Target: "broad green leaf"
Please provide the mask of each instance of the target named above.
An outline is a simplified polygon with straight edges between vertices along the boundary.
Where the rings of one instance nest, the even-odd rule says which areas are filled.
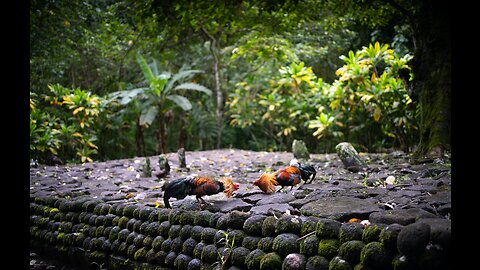
[[[142,55],[137,53],[136,58],[138,64],[139,64],[143,74],[147,80],[148,82],[152,82],[154,78],[153,72],[152,71],[145,59]]]
[[[148,88],[136,88],[136,89],[120,91],[114,92],[109,94],[110,101],[112,101],[116,99],[122,99],[118,102],[123,105],[127,104],[133,100],[138,94],[141,94],[145,92]]]
[[[169,95],[171,96],[167,96],[166,98],[173,101],[185,111],[187,111],[191,109],[192,107],[192,105],[188,99],[182,96],[178,95]]]
[[[204,86],[194,83],[184,83],[179,85],[174,88],[176,90],[182,89],[183,90],[194,90],[206,93],[207,95],[211,95],[212,93],[212,91]]]
[[[139,121],[139,124],[143,126],[150,126],[157,115],[158,113],[158,107],[156,106],[151,106],[142,111]]]
[[[169,91],[177,81],[180,81],[184,79],[188,79],[188,77],[194,74],[200,73],[204,73],[203,72],[202,70],[183,70],[185,71],[180,71],[172,76],[165,89],[167,90],[165,91]]]

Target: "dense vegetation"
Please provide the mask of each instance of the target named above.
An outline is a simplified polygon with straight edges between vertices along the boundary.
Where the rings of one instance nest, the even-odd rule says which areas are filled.
[[[339,141],[350,141],[362,151],[382,151],[386,149],[419,150],[424,153],[438,144],[449,150],[449,132],[435,144],[436,133],[428,128],[436,123],[433,115],[427,119],[423,96],[418,77],[426,82],[430,81],[418,67],[419,42],[418,28],[412,28],[412,15],[420,17],[423,6],[400,0],[402,6],[393,1],[343,1],[347,8],[338,1],[158,1],[154,0],[78,1],[41,0],[30,3],[30,156],[47,162],[53,154],[65,161],[75,162],[143,156],[175,151],[181,147],[191,150],[198,150],[231,147],[255,150],[289,150],[294,139],[303,139],[314,153],[332,152]],[[450,98],[443,95],[439,102]]]

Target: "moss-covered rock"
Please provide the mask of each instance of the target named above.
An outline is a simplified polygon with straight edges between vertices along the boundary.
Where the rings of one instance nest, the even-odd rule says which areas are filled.
[[[195,258],[191,260],[187,266],[187,270],[201,270],[201,268],[202,264],[200,260],[201,259]]]
[[[213,244],[215,235],[217,233],[217,229],[212,228],[208,227],[204,228],[201,234],[201,240],[206,243],[211,244]]]
[[[178,254],[178,255],[175,259],[174,263],[174,267],[177,269],[187,269],[188,265],[192,259],[193,258],[185,254]]]
[[[276,218],[272,216],[268,216],[268,217],[264,219],[262,226],[262,236],[266,237],[275,235],[275,228],[277,221],[277,219]]]
[[[172,209],[164,208],[159,208],[158,211],[158,220],[160,223],[168,220],[170,213]]]
[[[259,249],[255,249],[249,253],[245,258],[245,264],[246,268],[250,270],[259,269],[260,267],[260,262],[263,257],[265,254],[265,252],[263,250]]]
[[[338,256],[335,256],[329,263],[329,270],[351,270],[352,268],[348,262],[342,258]]]
[[[365,243],[359,240],[352,240],[344,243],[340,245],[338,255],[342,258],[346,260],[349,264],[353,266],[357,264],[360,260],[360,255],[362,250],[365,245]]]
[[[340,245],[340,243],[338,239],[322,239],[319,241],[318,250],[318,255],[322,256],[328,259],[331,259],[337,255]]]
[[[205,210],[203,211],[199,211],[195,213],[194,220],[194,225],[197,225],[205,227],[209,227],[210,223],[210,220],[213,215],[213,213]]]
[[[193,226],[190,232],[192,238],[193,238],[198,241],[201,241],[201,237],[204,227],[196,225],[194,226]]]
[[[283,262],[282,266],[282,270],[294,270],[305,269],[306,263],[306,258],[304,255],[296,253],[291,253],[286,256]]]
[[[186,239],[183,243],[182,248],[182,253],[190,256],[193,256],[193,253],[194,249],[198,243],[196,240],[190,237],[191,238]]]
[[[194,258],[198,258],[199,259],[201,258],[201,254],[203,250],[203,248],[207,245],[203,242],[198,242],[193,251],[193,254]]]
[[[188,239],[191,235],[191,230],[193,226],[189,224],[185,224],[184,226],[183,224],[179,233],[179,236],[184,240]]]
[[[144,222],[142,221],[143,220],[137,219],[133,225],[133,231],[139,233],[140,233],[140,228]]]
[[[244,247],[250,250],[253,250],[257,248],[258,246],[258,242],[259,242],[261,238],[256,236],[245,236],[241,244]]]
[[[145,221],[143,221],[140,226],[139,229],[139,233],[146,235],[147,233],[147,229],[150,223],[151,222]]]
[[[226,230],[227,229],[243,229],[243,226],[246,219],[250,217],[250,214],[245,212],[235,210],[233,211],[228,213],[220,217],[217,222],[217,228],[220,229]]]
[[[160,221],[158,219],[159,209],[155,208],[153,208],[148,217],[148,221],[151,222],[156,222]]]
[[[161,250],[167,252],[167,253],[170,252],[171,248],[172,240],[171,238],[167,238],[162,242],[161,246]]]
[[[225,215],[224,213],[219,212],[215,212],[210,218],[209,223],[209,227],[216,228],[218,228],[218,221],[221,217]]]
[[[317,223],[316,230],[316,235],[318,239],[329,239],[338,238],[339,232],[342,225],[341,223],[337,221],[332,219],[320,218]]]
[[[171,247],[171,251],[173,251],[177,253],[180,253],[182,251],[183,245],[183,240],[179,237],[175,237],[177,238],[172,239]]]
[[[127,217],[132,218],[134,217],[133,213],[137,207],[136,205],[127,205],[123,208],[123,212],[122,215]]]
[[[241,268],[245,268],[245,261],[246,257],[250,252],[250,250],[246,248],[242,247],[238,247],[234,249],[233,250],[231,260],[232,260],[232,264],[237,266]]]
[[[173,208],[175,209],[171,209],[171,210],[168,217],[168,221],[173,225],[180,225],[180,220],[182,216],[182,212],[183,214],[185,211],[185,210],[178,208]]]
[[[134,226],[137,221],[138,220],[134,218],[130,218],[127,222],[126,227],[128,230],[133,231],[134,231]]]
[[[400,253],[412,257],[416,257],[421,255],[425,249],[430,239],[430,226],[424,223],[417,222],[408,225],[403,228],[399,233],[397,237],[397,247]]]
[[[163,236],[159,235],[157,235],[153,240],[151,245],[153,250],[157,252],[160,250],[161,250],[161,246],[163,242],[166,239]]]
[[[142,206],[139,211],[139,219],[143,220],[144,221],[148,221],[150,215],[154,208],[153,208],[149,206]]]
[[[94,236],[96,237],[100,237],[104,235],[104,233],[105,227],[102,225],[103,226],[99,226],[95,228]]]
[[[95,220],[96,220],[98,216],[94,214],[92,214],[88,216],[88,221],[86,223],[92,226],[96,226],[95,224]]]
[[[165,265],[172,267],[174,267],[174,263],[177,256],[177,253],[172,251],[170,252],[169,252],[165,258],[164,263],[165,261]]]
[[[361,252],[360,257],[361,263],[365,265],[380,269],[386,269],[390,267],[392,262],[392,256],[390,252],[379,242],[370,242],[364,246]]]
[[[267,253],[273,251],[273,242],[274,238],[272,237],[262,237],[258,243],[257,248],[262,250]]]
[[[137,261],[142,262],[146,261],[146,255],[148,251],[148,249],[144,247],[142,247],[135,252],[134,256],[134,260]]]
[[[292,153],[295,158],[300,159],[310,159],[309,151],[308,150],[303,140],[298,140],[294,139],[292,145]]]
[[[298,241],[296,240],[299,238],[298,235],[293,234],[289,233],[284,233],[275,237],[273,243],[272,247],[275,252],[281,256],[284,257],[291,253],[298,253],[300,249],[300,246]]]
[[[264,221],[267,217],[264,215],[255,215],[246,219],[243,225],[243,230],[244,230],[246,234],[253,236],[262,236],[262,226]]]
[[[394,223],[394,224],[387,225],[381,232],[379,236],[379,240],[383,245],[386,248],[395,253],[397,252],[397,238],[399,233],[402,229],[405,226],[398,224]]]
[[[170,228],[171,226],[169,221],[165,220],[159,224],[158,230],[158,234],[164,237],[165,238],[167,238],[169,235]]]
[[[260,270],[277,270],[282,268],[282,264],[283,262],[281,258],[277,253],[273,252],[269,253],[268,253],[263,256],[260,262]]]
[[[154,239],[153,237],[149,235],[145,235],[145,237],[143,241],[143,246],[149,249],[150,249]]]
[[[320,218],[312,216],[305,217],[302,221],[300,232],[300,236],[303,236],[316,230],[317,224],[320,219]]]
[[[375,241],[378,242],[380,241],[380,235],[382,231],[387,225],[385,224],[371,224],[363,229],[362,237],[362,241],[366,243],[373,242]]]
[[[325,257],[317,255],[318,256],[315,256],[309,257],[306,263],[305,269],[308,270],[328,270],[329,266],[329,262]]]
[[[450,268],[449,261],[449,257],[447,252],[438,244],[428,244],[425,250],[422,254],[418,260],[418,264],[420,269],[425,270],[432,270],[436,269],[441,270],[446,270]]]
[[[173,239],[174,238],[179,237],[181,228],[182,228],[182,225],[176,224],[178,225],[171,225],[168,233],[168,237]]]
[[[145,255],[145,258],[146,262],[155,264],[157,259],[157,251],[156,251],[152,248],[153,249],[149,249]]]
[[[394,270],[417,270],[418,268],[418,266],[415,260],[404,255],[398,254],[392,259],[392,266]]]
[[[300,253],[305,255],[309,257],[310,256],[316,255],[318,251],[319,240],[317,236],[313,234],[305,238],[300,241]]]
[[[127,228],[127,223],[131,220],[128,217],[124,216],[123,216],[119,218],[118,222],[118,226],[123,229]]]
[[[136,246],[132,244],[133,245],[128,245],[126,253],[126,256],[131,259],[135,259],[134,258],[136,251],[140,248]]]
[[[201,255],[201,260],[202,262],[213,263],[217,261],[218,261],[219,257],[218,251],[216,247],[212,244],[208,244],[210,245],[206,245],[202,250]]]
[[[277,221],[275,225],[275,234],[290,233],[299,235],[302,223],[301,219],[297,216],[293,215],[286,215],[281,217],[277,220]]]
[[[142,247],[143,246],[144,238],[145,240],[145,235],[141,234],[137,234],[137,235],[133,241],[133,244],[139,247]]]
[[[126,239],[131,232],[127,229],[126,228],[119,231],[121,232],[118,233],[118,237],[117,239],[121,241],[126,241]]]
[[[353,240],[362,240],[363,233],[364,227],[361,223],[355,222],[351,222],[353,223],[345,223],[341,225],[339,232],[338,238],[340,241],[342,243]]]
[[[126,256],[128,247],[129,246],[125,243],[127,242],[121,242],[119,246],[118,247],[118,254],[123,255],[121,256]]]
[[[165,264],[165,260],[168,254],[169,253],[161,250],[157,252],[155,258],[155,263],[159,265],[163,265]]]
[[[126,243],[130,245],[133,244],[134,239],[138,236],[138,233],[134,232],[130,232],[125,241],[126,241]]]
[[[234,246],[237,247],[241,246],[243,242],[245,236],[246,236],[243,230],[230,230],[228,231],[229,237],[229,241],[228,245],[230,245],[231,241],[233,241]]]
[[[217,248],[226,244],[226,238],[228,237],[226,231],[222,230],[217,230],[217,231],[214,237],[213,243]]]
[[[144,234],[154,237],[157,235],[160,223],[157,221],[151,221],[153,222],[149,222],[147,228],[145,230]]]

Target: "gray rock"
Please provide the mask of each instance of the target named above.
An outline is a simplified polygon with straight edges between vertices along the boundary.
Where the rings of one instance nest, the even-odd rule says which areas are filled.
[[[309,151],[308,150],[305,144],[302,140],[295,140],[295,138],[292,144],[292,152],[294,157],[298,159],[310,159]]]
[[[337,153],[346,169],[353,172],[357,172],[364,169],[368,167],[364,160],[359,156],[357,151],[355,149],[350,143],[346,142],[343,142],[338,144],[335,148],[336,148]]]
[[[398,235],[397,240],[397,247],[400,253],[412,257],[416,257],[421,255],[425,250],[430,238],[430,226],[425,223],[420,222],[416,222],[406,226],[402,229]]]
[[[388,224],[397,223],[401,225],[407,225],[414,222],[420,218],[432,218],[436,217],[435,215],[426,211],[422,209],[414,208],[410,208],[408,209],[396,209],[377,212],[373,212],[368,218],[371,223],[381,223]]]
[[[292,201],[296,199],[295,198],[293,195],[286,193],[288,194],[282,193],[274,193],[270,195],[263,196],[261,200],[256,203],[257,206],[263,205],[274,204],[278,204],[287,203]]]
[[[422,218],[417,221],[417,223],[424,223],[430,226],[430,238],[432,243],[440,245],[444,250],[449,250],[451,243],[451,220],[446,219],[442,218]]]
[[[287,270],[305,269],[306,262],[306,258],[304,255],[296,253],[291,253],[286,256],[283,262],[282,269]]]
[[[250,212],[253,214],[258,214],[267,215],[273,210],[280,212],[286,212],[287,210],[292,211],[294,211],[294,208],[288,204],[284,203],[282,204],[271,204],[265,205],[255,206],[250,209]]]
[[[300,212],[304,215],[310,215],[320,217],[329,218],[341,221],[345,221],[353,217],[364,219],[367,219],[368,216],[373,213],[381,210],[376,204],[361,199],[348,197],[333,197],[331,198],[321,198],[315,201],[306,204],[300,208]]]

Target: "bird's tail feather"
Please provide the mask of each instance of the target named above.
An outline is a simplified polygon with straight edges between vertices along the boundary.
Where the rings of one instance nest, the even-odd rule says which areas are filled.
[[[263,173],[253,184],[259,187],[263,192],[268,194],[276,191],[276,187],[274,187],[278,185],[278,183],[276,180],[276,174],[275,172],[273,173]]]

